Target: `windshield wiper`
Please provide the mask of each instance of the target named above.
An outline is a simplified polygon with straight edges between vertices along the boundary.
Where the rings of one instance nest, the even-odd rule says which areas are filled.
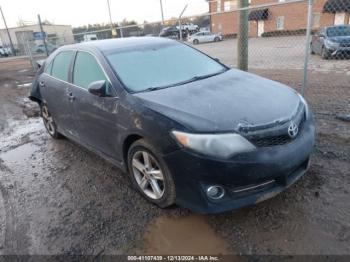
[[[187,80],[168,85],[156,87],[150,87],[145,89],[139,92],[147,92],[154,91],[166,88],[182,85],[192,82],[200,80],[211,77],[217,75],[218,75],[225,72],[230,69],[225,68],[215,73],[199,76],[195,76]]]

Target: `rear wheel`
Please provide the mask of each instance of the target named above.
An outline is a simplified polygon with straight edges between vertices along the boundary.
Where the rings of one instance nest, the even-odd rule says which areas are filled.
[[[198,39],[194,39],[193,41],[193,45],[194,43],[195,45],[199,43],[199,40]]]
[[[58,139],[63,137],[57,130],[57,126],[53,119],[53,118],[50,113],[46,104],[43,104],[41,107],[41,114],[44,124],[45,127],[50,136],[54,138],[54,139]]]
[[[141,139],[132,144],[128,152],[128,170],[134,185],[143,196],[149,201],[163,208],[171,205],[175,203],[175,187],[173,179],[165,163],[158,152],[148,143],[145,140]]]
[[[216,42],[218,42],[220,40],[219,37],[215,37],[214,40]]]

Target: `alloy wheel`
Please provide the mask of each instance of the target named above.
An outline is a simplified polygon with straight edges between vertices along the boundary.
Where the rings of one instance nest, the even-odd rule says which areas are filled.
[[[157,160],[149,153],[145,151],[136,151],[132,158],[132,171],[135,179],[137,183],[140,188],[144,193],[146,195],[150,198],[156,200],[161,199],[165,191],[165,186],[163,173],[159,164]]]
[[[52,116],[50,114],[46,105],[43,105],[42,108],[42,116],[44,124],[47,130],[51,136],[54,136],[56,131],[56,130]]]

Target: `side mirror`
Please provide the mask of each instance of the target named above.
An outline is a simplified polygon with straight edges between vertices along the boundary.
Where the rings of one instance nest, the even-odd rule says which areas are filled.
[[[88,86],[88,89],[89,93],[90,93],[97,96],[102,97],[106,96],[106,90],[107,82],[104,80],[101,80],[93,82]]]

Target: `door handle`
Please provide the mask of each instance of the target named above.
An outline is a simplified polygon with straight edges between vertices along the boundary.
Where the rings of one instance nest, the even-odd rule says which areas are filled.
[[[67,93],[68,99],[71,103],[72,102],[75,100],[75,97],[74,97],[72,92],[69,92]]]

